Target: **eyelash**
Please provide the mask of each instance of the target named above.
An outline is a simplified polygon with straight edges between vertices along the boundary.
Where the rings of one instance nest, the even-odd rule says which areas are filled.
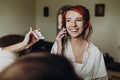
[[[82,21],[80,18],[79,20],[75,20],[78,21]]]
[[[77,19],[79,20],[75,20],[78,21],[83,21],[81,19]],[[66,22],[70,22],[70,20],[66,20]]]
[[[70,20],[66,20],[66,22],[70,22]]]

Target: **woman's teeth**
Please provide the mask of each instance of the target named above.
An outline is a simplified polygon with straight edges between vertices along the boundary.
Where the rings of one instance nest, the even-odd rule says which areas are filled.
[[[76,29],[71,29],[71,31],[76,32],[78,30]]]

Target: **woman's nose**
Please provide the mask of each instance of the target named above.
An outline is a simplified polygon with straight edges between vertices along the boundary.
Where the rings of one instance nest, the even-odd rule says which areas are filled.
[[[75,27],[76,25],[76,21],[72,21],[71,24],[72,27]]]

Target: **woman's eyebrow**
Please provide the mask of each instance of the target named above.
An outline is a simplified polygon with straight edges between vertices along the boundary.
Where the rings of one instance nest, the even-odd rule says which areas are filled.
[[[68,19],[72,19],[70,18],[65,18]]]
[[[79,17],[76,19],[83,19],[83,17]]]

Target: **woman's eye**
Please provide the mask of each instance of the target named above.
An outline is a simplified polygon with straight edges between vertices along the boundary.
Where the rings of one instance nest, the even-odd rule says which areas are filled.
[[[70,20],[66,20],[66,22],[70,22]]]
[[[78,19],[75,21],[82,21],[82,19]]]

